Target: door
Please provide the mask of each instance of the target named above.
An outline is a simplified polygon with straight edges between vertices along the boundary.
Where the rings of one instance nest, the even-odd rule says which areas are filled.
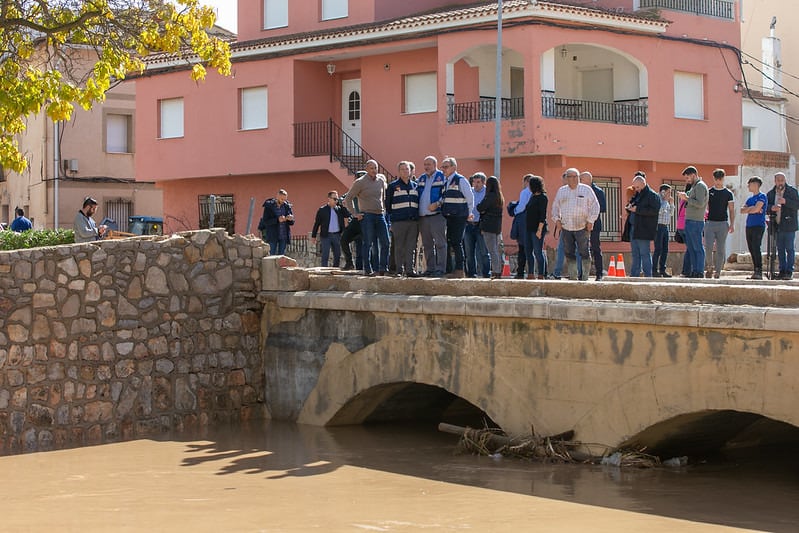
[[[342,151],[344,155],[360,156],[361,132],[361,79],[342,80],[342,129],[351,140],[344,138],[342,144]]]

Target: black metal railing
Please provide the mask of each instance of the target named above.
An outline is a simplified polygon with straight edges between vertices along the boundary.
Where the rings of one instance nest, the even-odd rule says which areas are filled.
[[[549,118],[583,121],[591,121],[630,125],[648,125],[648,107],[645,102],[637,100],[626,102],[600,102],[559,98],[544,95],[542,99],[542,112],[544,117]]]
[[[476,122],[486,122],[495,120],[496,114],[496,102],[494,98],[488,97],[481,97],[480,101],[457,103],[449,103],[447,111],[447,122],[451,124],[460,124]],[[504,120],[511,120],[524,118],[524,98],[501,98],[501,118]]]
[[[731,20],[735,20],[734,0],[640,0],[640,8],[657,8],[691,13],[699,15],[717,17]]]
[[[321,156],[328,156],[331,162],[337,161],[352,174],[364,169],[365,163],[371,159],[378,160],[363,149],[361,145],[350,136],[337,124],[331,119],[324,121],[298,123],[294,124],[294,157]],[[389,179],[396,178],[388,169],[378,162],[378,172],[383,174]]]

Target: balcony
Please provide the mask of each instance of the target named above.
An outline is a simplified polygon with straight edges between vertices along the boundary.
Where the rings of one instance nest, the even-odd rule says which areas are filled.
[[[641,9],[648,8],[656,8],[691,13],[698,15],[714,17],[731,20],[735,20],[734,0],[639,0],[639,6]]]
[[[542,98],[542,117],[569,120],[611,123],[627,125],[646,126],[648,122],[648,107],[645,100],[635,100],[619,102],[602,102],[560,98],[545,94]]]
[[[488,97],[483,97],[479,101],[458,103],[449,102],[447,108],[447,124],[463,124],[477,122],[487,122],[494,121],[496,116],[496,102],[494,98]],[[524,118],[524,98],[501,98],[501,120],[512,120]],[[453,95],[448,95],[451,99]]]

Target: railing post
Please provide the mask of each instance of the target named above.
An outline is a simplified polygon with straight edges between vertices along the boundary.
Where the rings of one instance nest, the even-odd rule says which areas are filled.
[[[333,158],[333,123],[332,118],[329,118],[328,123],[328,135],[329,157],[329,162],[332,163],[334,159]]]

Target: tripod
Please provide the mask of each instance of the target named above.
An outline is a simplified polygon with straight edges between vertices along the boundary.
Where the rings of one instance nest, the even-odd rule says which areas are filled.
[[[776,213],[770,213],[767,228],[768,237],[767,242],[767,270],[766,275],[767,279],[774,280],[776,277],[774,270],[776,258],[776,236],[777,232],[776,217]]]

